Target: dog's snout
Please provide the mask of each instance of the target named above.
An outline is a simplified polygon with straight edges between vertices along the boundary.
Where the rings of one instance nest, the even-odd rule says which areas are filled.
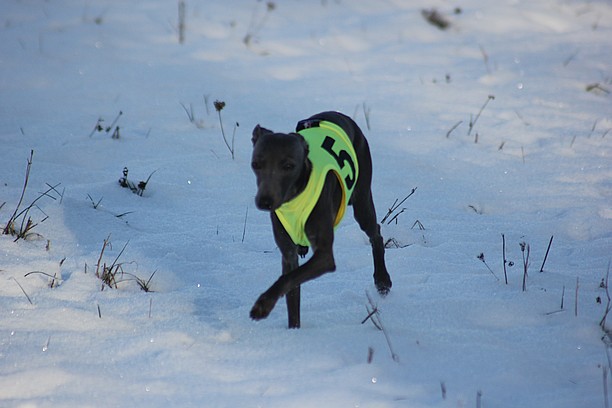
[[[256,205],[260,210],[264,210],[268,211],[272,210],[274,202],[274,201],[271,196],[265,195],[261,196],[257,196],[255,202],[256,200]]]

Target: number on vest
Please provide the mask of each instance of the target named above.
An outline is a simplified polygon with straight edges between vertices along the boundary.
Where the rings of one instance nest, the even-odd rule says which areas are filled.
[[[351,171],[352,172],[345,177],[346,186],[351,191],[355,182],[355,165],[352,158],[346,150],[342,150],[337,154],[333,149],[335,141],[332,137],[326,136],[321,146],[324,150],[328,152],[336,161],[341,170],[344,168],[345,163],[349,164]]]

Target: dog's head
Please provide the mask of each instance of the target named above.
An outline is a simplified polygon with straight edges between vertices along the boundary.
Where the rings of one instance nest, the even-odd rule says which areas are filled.
[[[305,187],[310,171],[310,164],[308,160],[308,145],[302,136],[296,133],[285,134],[273,132],[258,125],[253,129],[252,141],[254,146],[251,166],[256,176],[257,184],[257,193],[255,199],[256,206],[261,210],[274,211],[284,203],[295,197]]]

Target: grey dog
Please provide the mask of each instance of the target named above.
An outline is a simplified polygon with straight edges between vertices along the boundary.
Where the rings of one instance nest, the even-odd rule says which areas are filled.
[[[280,297],[286,296],[289,328],[300,328],[300,285],[336,269],[333,252],[334,228],[342,217],[347,205],[352,205],[355,219],[369,238],[372,248],[374,267],[374,281],[379,293],[385,296],[393,286],[384,261],[384,245],[376,215],[371,192],[372,162],[368,143],[358,125],[346,115],[336,112],[322,112],[299,122],[295,133],[275,133],[258,125],[253,129],[252,139],[253,145],[252,166],[257,182],[256,206],[262,210],[270,212],[274,237],[282,255],[282,275],[257,299],[250,313],[251,319],[258,320],[267,318]],[[313,251],[312,257],[302,265],[298,265],[298,255],[305,256],[310,245]]]

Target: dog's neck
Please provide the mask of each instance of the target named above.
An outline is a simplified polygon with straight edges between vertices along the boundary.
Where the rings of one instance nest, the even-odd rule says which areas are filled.
[[[294,193],[291,198],[292,199],[296,197],[303,192],[310,178],[312,171],[312,164],[310,160],[306,157],[303,167],[302,171],[300,175],[295,184]]]

